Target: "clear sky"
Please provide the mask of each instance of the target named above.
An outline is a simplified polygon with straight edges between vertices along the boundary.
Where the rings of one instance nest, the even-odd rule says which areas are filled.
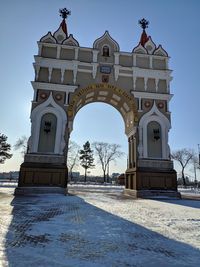
[[[8,136],[8,142],[13,145],[19,137],[23,135],[30,136],[30,109],[33,92],[30,81],[34,79],[34,72],[32,64],[34,60],[33,55],[37,54],[37,41],[49,31],[54,32],[59,26],[61,19],[58,13],[59,8],[67,7],[72,13],[68,20],[68,30],[79,42],[80,46],[91,47],[95,39],[101,36],[105,30],[109,31],[112,37],[119,43],[121,51],[131,51],[138,44],[141,33],[141,29],[138,24],[138,20],[144,17],[151,22],[147,31],[157,45],[161,44],[171,57],[169,66],[173,71],[173,80],[171,84],[171,92],[174,96],[170,104],[170,109],[172,113],[172,129],[170,133],[170,144],[172,150],[187,147],[197,150],[197,145],[200,141],[200,124],[199,113],[200,91],[199,85],[200,71],[200,55],[199,51],[200,37],[200,25],[199,20],[200,0],[145,0],[141,1],[129,0],[50,0],[21,0],[15,1],[7,0],[0,3],[0,22],[1,44],[0,75],[0,115],[0,131]],[[105,104],[90,104],[81,109],[75,119],[72,139],[81,145],[88,140],[92,142],[96,140],[120,143],[123,151],[127,152],[127,141],[124,132],[124,125],[119,113],[111,107]],[[5,165],[0,165],[0,171],[18,170],[22,159],[20,154],[14,151],[14,155],[12,159],[6,161]],[[124,171],[126,164],[126,158],[124,158],[123,163],[115,165],[111,171]]]

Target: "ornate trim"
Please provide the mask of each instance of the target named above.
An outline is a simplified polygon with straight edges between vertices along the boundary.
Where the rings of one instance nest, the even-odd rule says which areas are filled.
[[[148,54],[147,49],[146,51],[146,47],[145,49],[140,43],[132,50],[133,53],[144,54]]]
[[[46,35],[41,38],[39,42],[47,43],[51,43],[56,44],[57,42],[53,35],[52,35],[50,31],[46,34]],[[53,41],[52,42],[48,42],[47,40],[49,39]]]
[[[168,57],[168,53],[163,49],[161,45],[159,45],[157,49],[154,49],[156,50],[152,53],[155,55],[161,56]]]
[[[79,48],[79,44],[78,41],[74,38],[72,34],[70,34],[68,38],[64,40],[63,40],[62,44],[65,45],[74,46],[78,46]]]
[[[162,159],[170,159],[170,152],[168,142],[168,133],[171,127],[170,121],[167,118],[164,114],[159,111],[155,103],[156,102],[154,102],[153,106],[149,112],[145,113],[142,117],[139,122],[139,144],[138,146],[139,158],[148,158],[147,143],[147,126],[149,122],[154,121],[158,122],[159,123],[161,127],[162,137]]]
[[[55,143],[54,154],[58,154],[62,155],[63,154],[63,150],[65,146],[65,142],[64,137],[65,133],[65,129],[67,121],[67,116],[65,111],[55,102],[51,93],[46,101],[39,105],[34,109],[32,110],[31,115],[31,120],[32,124],[31,131],[31,138],[29,141],[29,153],[37,153],[38,151],[38,147],[40,131],[41,120],[43,115],[47,113],[53,113],[57,118],[56,140]]]
[[[98,49],[98,44],[107,38],[109,40],[113,43],[115,48],[115,52],[121,51],[120,50],[119,44],[110,36],[110,35],[108,31],[104,31],[106,32],[100,37],[94,41],[93,46],[94,49]]]

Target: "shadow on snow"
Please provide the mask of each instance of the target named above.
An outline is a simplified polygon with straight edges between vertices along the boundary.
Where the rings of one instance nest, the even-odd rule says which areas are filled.
[[[33,267],[40,266],[73,266],[101,267],[106,266],[111,267],[129,266],[134,267],[177,266],[195,266],[200,258],[200,251],[189,245],[167,238],[160,234],[100,209],[86,202],[80,197],[74,195],[64,196],[54,195],[44,196],[15,197],[11,203],[13,207],[12,212],[13,217],[6,236],[5,246],[8,265],[21,267],[29,266]]]

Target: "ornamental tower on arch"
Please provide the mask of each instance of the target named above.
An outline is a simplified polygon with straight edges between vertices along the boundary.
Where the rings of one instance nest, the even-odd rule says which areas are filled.
[[[84,105],[95,102],[102,102],[112,105],[121,115],[124,121],[124,126],[128,144],[128,164],[125,176],[125,192],[135,197],[147,197],[155,195],[163,195],[178,196],[177,189],[176,176],[170,156],[170,150],[168,142],[168,136],[171,125],[169,103],[172,97],[170,91],[171,71],[168,66],[169,56],[161,45],[156,45],[146,31],[149,22],[144,19],[139,21],[142,31],[138,44],[129,52],[121,52],[118,44],[106,30],[102,36],[95,40],[92,47],[82,47],[72,34],[68,34],[66,19],[71,13],[66,9],[61,9],[62,22],[59,27],[54,33],[49,32],[38,41],[38,53],[35,57],[34,67],[35,71],[35,77],[32,85],[34,93],[31,112],[31,134],[28,144],[28,150],[20,169],[19,183],[15,194],[21,194],[43,187],[49,192],[66,192],[68,174],[66,160],[67,162],[68,143],[73,127],[73,121],[76,114]]]

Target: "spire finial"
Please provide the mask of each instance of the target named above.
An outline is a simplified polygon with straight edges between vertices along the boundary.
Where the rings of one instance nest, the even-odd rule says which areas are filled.
[[[146,33],[145,29],[148,28],[149,22],[150,21],[148,21],[144,18],[138,21],[138,22],[142,28],[143,30],[142,35],[141,33],[140,43],[143,47],[145,44],[149,39],[149,38]]]
[[[65,21],[67,17],[71,14],[71,11],[67,10],[69,9],[64,8],[63,9],[59,9],[59,11],[60,15],[63,19],[60,25],[61,26],[63,31],[66,35],[67,38],[68,36],[66,21]]]
[[[138,22],[144,31],[146,28],[148,28],[149,22],[150,21],[148,21],[144,18],[138,21]]]
[[[71,11],[67,10],[69,9],[64,8],[63,9],[59,9],[60,16],[64,19],[66,19],[70,14],[71,16]]]

